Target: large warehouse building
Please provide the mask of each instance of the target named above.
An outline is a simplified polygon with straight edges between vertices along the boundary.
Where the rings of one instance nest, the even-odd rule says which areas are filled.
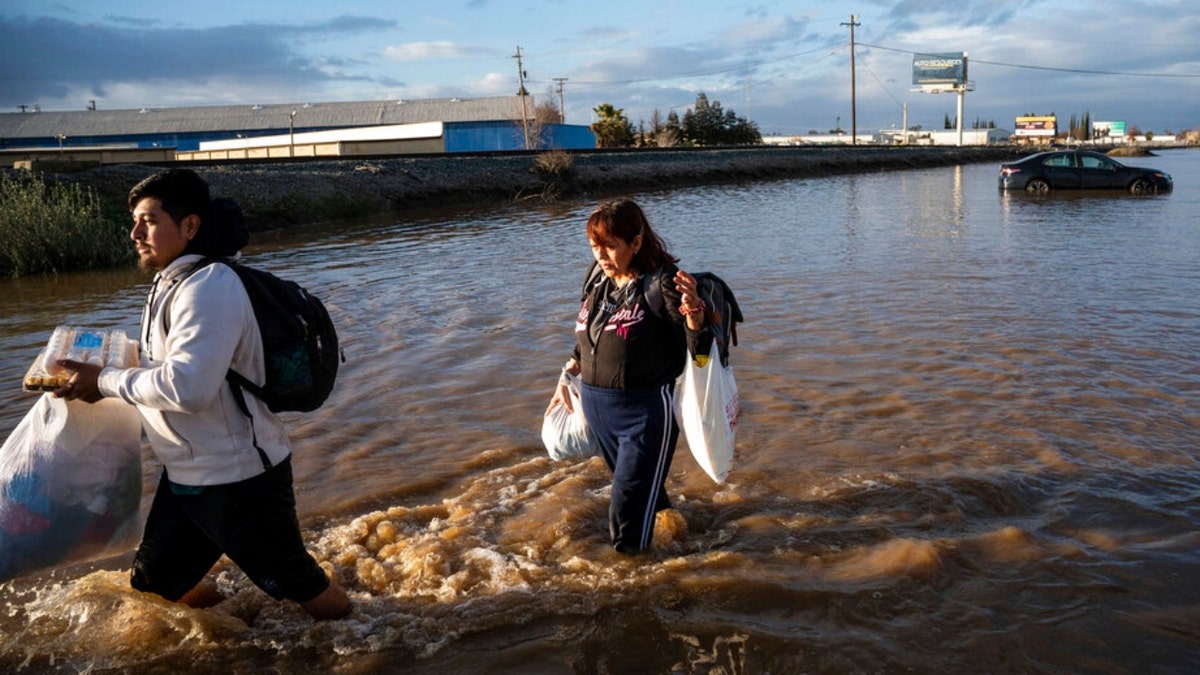
[[[539,123],[533,119],[533,98],[500,97],[285,104],[147,109],[44,112],[35,109],[12,113],[0,113],[0,150],[10,157],[34,150],[76,153],[85,149],[171,149],[183,159],[192,152],[202,156],[209,143],[220,150],[242,149],[242,157],[265,156],[300,156],[354,154],[452,153],[552,148],[575,149],[595,147],[595,136],[587,126]]]

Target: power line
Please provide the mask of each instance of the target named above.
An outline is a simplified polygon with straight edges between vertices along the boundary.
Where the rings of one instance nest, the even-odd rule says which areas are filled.
[[[903,107],[903,104],[890,90],[883,81],[871,67],[870,63],[864,58],[863,63],[868,72],[884,92],[894,101],[899,105]]]
[[[760,68],[765,66],[827,50],[845,43],[838,43],[833,45],[825,45],[809,50],[790,54],[774,59],[757,61],[751,64],[744,63],[730,66],[640,79],[622,80],[607,80],[593,81],[572,79],[573,85],[621,85],[650,83],[690,77],[696,77],[721,74],[740,70]],[[539,82],[535,78],[529,82]]]
[[[978,59],[972,56],[971,63],[1023,69],[1083,74],[1141,77],[1174,78],[1191,79],[1200,79],[1200,74],[1145,73],[1068,68],[1008,63]],[[859,42],[860,45],[882,50],[911,54],[926,53]]]

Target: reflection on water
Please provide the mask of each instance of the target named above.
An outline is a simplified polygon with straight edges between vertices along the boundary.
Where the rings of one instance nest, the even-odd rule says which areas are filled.
[[[312,625],[296,607],[269,601],[230,566],[217,573],[226,601],[209,610],[189,610],[127,590],[128,552],[29,575],[0,586],[0,665],[31,668],[325,672],[581,672],[1184,671],[1200,656],[1200,594],[1195,583],[1200,514],[1200,365],[1200,237],[1194,217],[1200,172],[1196,153],[1173,152],[1155,160],[1177,180],[1172,196],[1028,199],[996,190],[996,166],[983,165],[693,189],[636,195],[686,269],[719,271],[734,287],[747,318],[733,356],[743,405],[734,469],[727,484],[715,486],[681,448],[667,486],[678,509],[646,557],[620,557],[605,545],[608,476],[602,462],[554,463],[539,446],[540,415],[570,344],[570,327],[588,254],[582,227],[592,202],[407,213],[402,220],[324,225],[259,238],[251,262],[301,280],[327,301],[349,357],[330,403],[314,414],[290,416],[300,507],[312,549],[350,591],[358,608],[350,620]],[[134,273],[14,282],[0,297],[0,377],[16,383],[53,324],[64,322],[134,326],[145,281]],[[30,404],[24,394],[5,392],[0,426],[6,434]]]

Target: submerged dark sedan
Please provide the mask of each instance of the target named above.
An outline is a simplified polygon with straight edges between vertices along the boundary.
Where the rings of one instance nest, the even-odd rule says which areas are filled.
[[[1127,166],[1099,152],[1080,150],[1061,150],[1034,154],[1018,161],[1000,164],[999,184],[1001,189],[1023,190],[1033,194],[1046,194],[1052,190],[1069,189],[1097,189],[1124,190],[1137,195],[1171,191],[1173,186],[1172,178],[1164,172],[1149,168]]]

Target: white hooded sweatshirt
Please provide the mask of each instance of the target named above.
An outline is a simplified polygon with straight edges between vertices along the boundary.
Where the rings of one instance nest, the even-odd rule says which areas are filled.
[[[246,480],[266,470],[255,444],[264,451],[272,466],[288,457],[292,448],[281,420],[249,392],[244,396],[252,418],[242,412],[225,377],[230,367],[260,385],[266,378],[260,332],[248,296],[236,272],[222,264],[210,264],[187,276],[201,255],[182,255],[157,275],[144,312],[141,334],[140,367],[125,369],[105,368],[100,374],[99,389],[106,396],[116,396],[138,407],[151,448],[166,467],[171,482],[193,486],[226,484]]]

